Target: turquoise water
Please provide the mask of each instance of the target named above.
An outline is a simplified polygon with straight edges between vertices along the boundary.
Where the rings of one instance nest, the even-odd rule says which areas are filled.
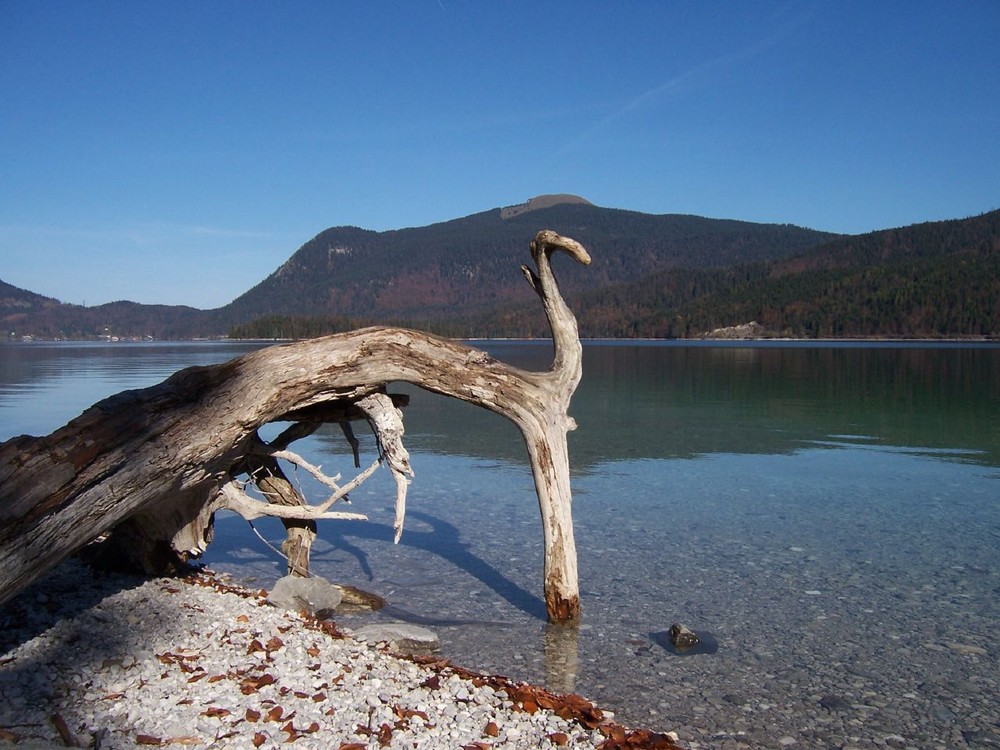
[[[585,373],[571,410],[581,427],[569,436],[584,621],[579,629],[546,627],[541,596],[541,533],[531,477],[518,431],[495,415],[402,385],[389,389],[410,392],[405,439],[415,469],[403,542],[391,544],[393,483],[383,471],[353,496],[353,510],[370,514],[370,522],[322,523],[312,565],[318,574],[379,593],[399,610],[439,631],[445,655],[467,666],[582,693],[630,723],[679,732],[693,742],[771,747],[791,737],[798,747],[883,747],[889,735],[917,747],[986,747],[1000,731],[1000,646],[996,634],[1000,608],[1000,348],[950,345],[694,345],[595,343],[585,346]],[[159,381],[181,366],[224,360],[249,346],[207,343],[174,345],[0,346],[0,437],[51,431],[103,395]],[[282,572],[282,562],[236,517],[219,518],[219,536],[207,555],[209,565],[265,586]],[[327,429],[295,446],[328,471],[352,475],[349,452],[338,429]],[[659,635],[677,620],[708,636],[717,647],[713,653],[679,657],[663,648]],[[486,342],[493,355],[522,366],[545,367],[547,343]],[[276,545],[281,541],[280,525],[263,521],[257,531]],[[371,435],[362,435],[362,459],[375,453]],[[320,493],[301,477],[306,493]]]

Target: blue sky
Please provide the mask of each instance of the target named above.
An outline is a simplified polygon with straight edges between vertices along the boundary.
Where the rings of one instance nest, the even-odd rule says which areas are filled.
[[[380,230],[427,225],[552,192],[576,193],[604,207],[801,225],[845,234],[977,214],[1000,207],[1000,3],[995,0],[862,2],[488,2],[481,0],[407,0],[403,2],[102,2],[6,0],[0,5],[0,280],[66,301],[91,305],[119,299],[210,308],[224,304],[267,276],[303,243],[326,227],[347,224]]]

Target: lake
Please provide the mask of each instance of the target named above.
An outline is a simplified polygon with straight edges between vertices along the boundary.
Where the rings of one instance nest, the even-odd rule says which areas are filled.
[[[393,483],[385,470],[352,495],[354,510],[369,514],[369,522],[322,522],[312,561],[315,573],[380,594],[404,617],[427,624],[442,638],[442,655],[464,666],[580,693],[631,725],[676,732],[689,743],[712,748],[993,748],[1000,740],[1000,348],[989,344],[733,342],[586,342],[583,381],[570,409],[580,426],[569,437],[583,617],[580,627],[547,626],[541,593],[542,537],[533,485],[520,433],[499,416],[398,383],[389,391],[410,393],[405,438],[415,472],[401,544],[392,545]],[[155,383],[184,366],[225,360],[263,344],[208,343],[0,344],[0,438],[50,432],[105,395]],[[283,573],[283,563],[241,518],[226,515],[204,561],[252,586],[267,586]],[[331,473],[354,476],[349,449],[336,426],[295,444],[296,450]],[[548,367],[549,342],[473,342],[500,359],[535,370]],[[703,649],[678,655],[663,635],[677,621],[703,635]],[[283,537],[280,524],[260,520],[255,530],[276,547]],[[363,465],[374,456],[374,438],[359,428]],[[337,620],[348,628],[381,615],[348,615]],[[302,489],[314,499],[323,493],[299,473]]]

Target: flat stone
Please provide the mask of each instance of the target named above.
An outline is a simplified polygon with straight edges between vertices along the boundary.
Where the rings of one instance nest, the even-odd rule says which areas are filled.
[[[388,644],[391,650],[406,653],[424,653],[438,650],[441,646],[437,635],[432,630],[408,623],[367,624],[353,632],[353,637],[357,640],[371,644],[383,642]]]
[[[980,655],[987,655],[987,649],[969,644],[953,642],[947,642],[945,645],[951,650],[961,654]]]
[[[322,577],[316,576],[308,578],[286,576],[277,580],[267,599],[268,603],[276,607],[296,612],[303,611],[321,618],[330,616],[340,603],[342,598],[340,590]]]

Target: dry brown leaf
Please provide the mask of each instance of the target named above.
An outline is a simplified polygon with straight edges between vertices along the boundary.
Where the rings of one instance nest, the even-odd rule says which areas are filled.
[[[386,723],[382,723],[376,736],[379,742],[382,747],[387,747],[391,744],[393,732],[393,728]]]
[[[50,719],[60,736],[64,744],[69,747],[77,746],[78,741],[74,734],[72,733],[63,717],[59,713],[51,715]]]
[[[400,719],[408,719],[414,717],[422,718],[425,722],[429,720],[426,712],[421,710],[411,709],[402,707],[397,704],[393,706],[393,713]]]
[[[274,651],[282,648],[284,644],[282,640],[276,636],[275,636],[270,639],[266,643],[265,647],[267,651]]]
[[[241,684],[241,692],[245,695],[249,695],[258,692],[260,688],[277,682],[276,678],[267,672],[258,677],[248,677],[243,680]]]

